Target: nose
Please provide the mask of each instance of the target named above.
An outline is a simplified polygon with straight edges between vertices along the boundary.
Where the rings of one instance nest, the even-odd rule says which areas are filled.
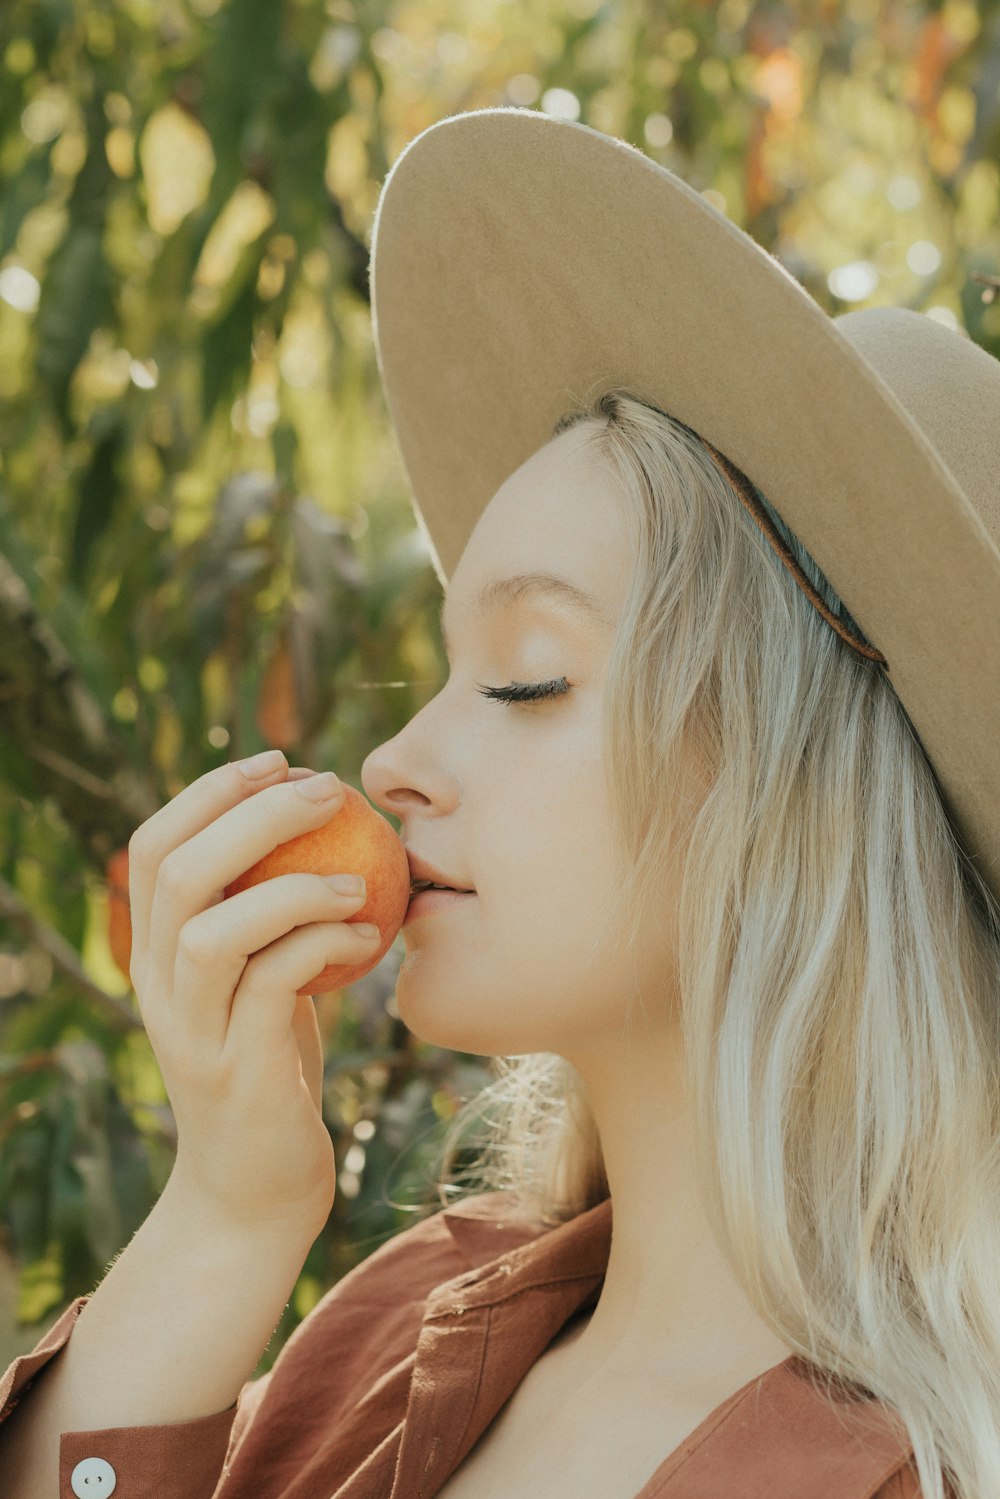
[[[369,753],[364,760],[361,770],[362,787],[375,805],[391,816],[401,819],[404,810],[417,806],[427,806],[430,802],[429,796],[415,786],[408,784],[401,766],[401,756],[394,751],[399,735]]]
[[[407,814],[421,811],[437,816],[454,811],[461,802],[462,767],[467,767],[470,752],[469,741],[454,717],[452,705],[454,697],[446,683],[396,734],[370,751],[362,765],[361,778],[364,789],[374,804],[390,815],[404,819]]]

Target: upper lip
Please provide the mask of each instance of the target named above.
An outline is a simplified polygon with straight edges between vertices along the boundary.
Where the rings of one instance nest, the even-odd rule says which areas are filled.
[[[407,856],[410,870],[411,882],[423,880],[473,894],[471,888],[460,885],[457,880],[408,851]]]

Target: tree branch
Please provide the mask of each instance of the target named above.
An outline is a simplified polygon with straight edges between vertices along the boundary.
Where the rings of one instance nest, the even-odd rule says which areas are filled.
[[[59,638],[36,608],[27,587],[7,558],[0,552],[0,695],[3,701],[3,737],[11,744],[15,758],[10,779],[34,802],[51,795],[68,827],[81,838],[93,863],[102,869],[113,852],[126,845],[133,831],[159,808],[155,792],[129,765],[128,750],[104,714]],[[66,754],[66,746],[73,746],[73,758]]]
[[[103,990],[84,970],[74,949],[58,932],[36,917],[14,888],[0,876],[0,919],[7,919],[20,928],[32,942],[48,954],[57,968],[66,975],[97,1009],[112,1028],[120,1032],[144,1029],[140,1018],[119,998]]]

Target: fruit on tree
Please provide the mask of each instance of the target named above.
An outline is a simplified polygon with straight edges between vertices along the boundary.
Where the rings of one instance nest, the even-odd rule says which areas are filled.
[[[107,861],[105,870],[108,889],[108,933],[110,952],[115,963],[126,979],[130,981],[131,930],[128,883],[128,848],[124,847],[115,851]]]

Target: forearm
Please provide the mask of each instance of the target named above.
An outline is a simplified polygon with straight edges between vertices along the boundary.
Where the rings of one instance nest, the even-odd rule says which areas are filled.
[[[272,1224],[250,1234],[226,1229],[199,1212],[168,1183],[159,1201],[84,1307],[66,1346],[40,1375],[38,1385],[0,1428],[0,1460],[6,1499],[51,1499],[57,1493],[61,1433],[189,1421],[228,1409],[251,1376],[283,1312],[310,1247],[310,1236]]]

